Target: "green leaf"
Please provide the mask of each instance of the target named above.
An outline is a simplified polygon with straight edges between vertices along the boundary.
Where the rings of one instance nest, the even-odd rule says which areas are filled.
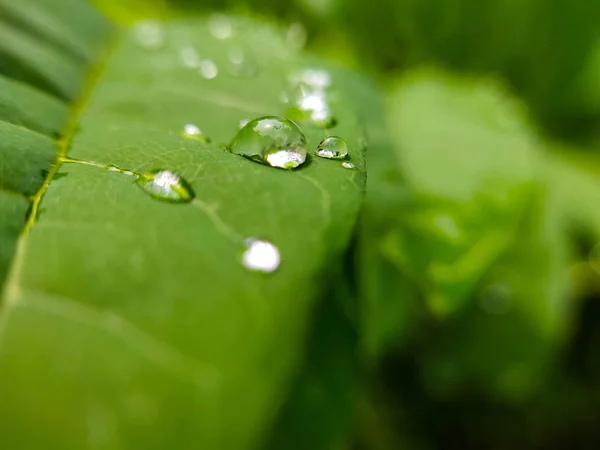
[[[389,261],[418,284],[424,294],[432,312],[442,315],[454,313],[463,307],[483,274],[511,241],[532,189],[536,156],[534,136],[527,128],[517,104],[489,81],[461,79],[429,71],[407,74],[390,99],[390,128],[398,162],[406,184],[406,199],[403,206],[396,209],[395,225],[380,239],[380,247]]]
[[[343,169],[338,162],[313,157],[307,167],[292,172],[261,165],[222,150],[219,144],[229,142],[238,130],[240,120],[285,112],[278,98],[290,72],[310,64],[285,47],[280,32],[264,24],[242,19],[233,21],[234,36],[226,41],[212,37],[205,22],[196,20],[145,24],[158,28],[165,46],[149,50],[139,45],[139,26],[118,35],[100,72],[92,75],[71,115],[65,136],[60,140],[59,161],[34,199],[34,212],[21,239],[5,287],[0,323],[0,441],[8,448],[46,449],[117,448],[171,449],[176,448],[236,449],[253,448],[261,441],[298,366],[313,307],[322,289],[319,274],[335,263],[348,242],[359,209],[365,181],[363,155],[364,137],[343,85],[344,72],[331,70],[337,102],[332,107],[339,124],[334,131],[346,140],[356,170]],[[174,171],[189,182],[197,198],[189,204],[159,202],[134,185],[132,175],[102,168],[108,164],[140,173],[162,168]],[[282,266],[271,276],[247,271],[240,262],[246,236],[267,239],[279,247]],[[181,64],[181,48],[192,47],[215,63],[220,73],[212,80]],[[259,68],[260,76],[243,79],[228,73],[228,52],[238,46]],[[180,135],[186,123],[197,124],[213,143],[207,144]],[[66,94],[60,73],[53,72],[40,86]],[[311,152],[326,133],[320,129],[304,127]],[[37,76],[20,80],[41,79],[45,72],[34,67]]]
[[[271,450],[344,450],[348,448],[351,426],[355,416],[355,406],[359,384],[359,354],[357,350],[358,338],[352,312],[355,297],[351,290],[347,273],[340,268],[339,273],[331,277],[332,283],[315,311],[315,318],[312,331],[307,346],[305,360],[292,385],[291,390],[282,406],[272,432],[264,448]]]
[[[475,389],[482,391],[500,401],[520,401],[538,393],[545,386],[541,381],[551,372],[559,349],[564,343],[573,324],[574,307],[569,269],[573,264],[560,207],[551,189],[542,184],[530,201],[527,212],[512,243],[486,273],[469,309],[462,316],[440,326],[435,337],[419,355],[422,376],[429,391],[444,397]]]

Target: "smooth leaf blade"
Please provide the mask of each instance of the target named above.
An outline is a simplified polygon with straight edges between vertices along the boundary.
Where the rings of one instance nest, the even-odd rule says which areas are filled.
[[[343,169],[338,162],[313,158],[307,167],[293,172],[271,168],[223,151],[218,144],[228,142],[237,131],[240,120],[286,111],[277,98],[289,72],[304,65],[300,58],[287,56],[279,36],[264,25],[240,22],[235,37],[225,44],[211,36],[203,22],[185,21],[162,25],[167,45],[159,51],[145,50],[134,41],[135,31],[119,41],[84,110],[68,156],[143,172],[158,168],[173,170],[191,183],[197,200],[184,206],[158,202],[133,184],[131,176],[87,165],[63,164],[44,196],[40,218],[23,239],[6,288],[0,356],[0,392],[6,400],[0,408],[2,441],[25,445],[32,449],[54,447],[80,449],[88,438],[107,448],[253,448],[272,419],[299,358],[308,318],[320,288],[316,281],[321,270],[338,258],[349,238],[360,205],[364,182],[363,139],[358,122],[341,94],[335,110],[339,123],[335,132],[346,139],[356,170]],[[245,237],[267,238],[279,248],[282,258],[281,268],[268,278],[244,269],[240,261]],[[261,78],[240,78],[227,73],[226,51],[233,46],[243,46],[259,65]],[[220,72],[212,81],[181,64],[178,51],[183,46],[195,46],[200,54],[215,61]],[[38,419],[54,426],[26,437],[21,424],[29,423],[28,409],[36,409]],[[197,124],[213,141],[208,145],[181,136],[185,123]],[[325,135],[323,129],[305,128],[311,152]],[[82,386],[78,396],[71,395],[73,386]],[[18,399],[27,392],[28,404]]]

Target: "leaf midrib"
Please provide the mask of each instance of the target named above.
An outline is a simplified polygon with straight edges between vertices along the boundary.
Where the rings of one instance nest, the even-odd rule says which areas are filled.
[[[18,238],[15,253],[10,271],[5,283],[3,293],[0,298],[4,300],[3,307],[0,311],[0,332],[5,326],[7,312],[18,297],[20,287],[18,282],[24,262],[24,256],[28,241],[27,237],[37,220],[42,200],[50,184],[61,167],[77,130],[80,117],[85,110],[94,88],[104,72],[107,62],[117,46],[118,39],[115,32],[115,36],[109,36],[104,46],[104,50],[100,52],[98,57],[88,70],[84,80],[83,87],[79,96],[70,106],[70,112],[60,137],[56,142],[57,148],[56,158],[41,186],[31,200],[31,205],[25,225]]]

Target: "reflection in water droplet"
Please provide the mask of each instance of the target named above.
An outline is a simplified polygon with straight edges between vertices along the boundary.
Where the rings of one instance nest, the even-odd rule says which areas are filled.
[[[278,248],[270,242],[253,238],[249,238],[245,242],[246,249],[242,257],[242,263],[248,270],[266,273],[274,272],[280,265],[280,256]]]
[[[206,59],[200,61],[199,71],[202,76],[207,79],[214,79],[218,74],[218,69],[215,63],[211,60]]]
[[[200,68],[201,59],[194,47],[188,45],[181,48],[179,51],[180,60],[185,67],[192,68]]]
[[[187,138],[197,140],[206,143],[210,142],[210,139],[201,131],[199,127],[193,124],[186,124],[182,131],[182,135]]]
[[[507,313],[511,307],[511,293],[509,288],[502,284],[492,284],[485,287],[480,294],[480,307],[486,312],[490,314],[499,315]]]
[[[195,196],[193,190],[186,180],[171,171],[163,169],[158,169],[138,176],[136,183],[145,191],[153,197],[160,200],[178,203],[188,202],[192,201]]]
[[[348,153],[347,143],[341,137],[335,136],[329,136],[323,140],[318,144],[316,152],[317,156],[324,158],[333,159],[342,159],[346,157]]]
[[[295,49],[301,49],[305,46],[307,39],[307,33],[306,29],[302,24],[298,22],[293,22],[288,28],[286,34],[286,43],[291,47]]]
[[[347,161],[343,161],[341,164],[342,167],[348,169],[355,169],[355,165],[352,163]]]
[[[149,50],[158,50],[164,46],[164,36],[163,31],[158,21],[150,20],[137,22],[133,27],[133,32],[137,43],[141,46]]]
[[[238,47],[232,47],[228,53],[229,64],[228,66],[230,73],[236,76],[243,77],[250,77],[255,75],[258,70],[256,65],[246,57],[242,48]]]
[[[267,116],[250,121],[236,134],[229,147],[231,152],[261,163],[266,163],[274,167],[289,169],[296,168],[305,162],[307,155],[305,136],[296,124],[288,120],[273,116]]]
[[[231,37],[233,33],[232,23],[229,17],[223,14],[212,14],[209,18],[208,25],[210,33],[216,38],[221,39],[227,39]]]

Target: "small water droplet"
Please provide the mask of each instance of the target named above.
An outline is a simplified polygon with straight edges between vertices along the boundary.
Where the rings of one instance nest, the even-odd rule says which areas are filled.
[[[248,158],[254,161],[268,164],[274,167],[289,169],[296,168],[305,162],[307,155],[305,136],[296,124],[289,120],[273,116],[266,116],[248,122],[236,135],[229,146],[231,152]]]
[[[246,249],[242,257],[242,263],[248,270],[266,273],[273,273],[280,265],[280,256],[278,248],[270,242],[253,238],[248,238],[245,242]]]
[[[355,165],[352,163],[347,161],[343,161],[341,164],[342,167],[346,169],[355,169]]]
[[[255,75],[258,71],[257,66],[250,60],[246,56],[242,48],[238,47],[232,47],[228,53],[229,64],[228,66],[229,70],[233,75],[241,77],[250,77]]]
[[[299,94],[296,98],[295,104],[287,110],[286,116],[291,119],[301,122],[308,122],[322,128],[331,128],[335,126],[336,120],[333,116],[324,90],[310,88],[305,85],[301,85]]]
[[[163,169],[158,169],[138,176],[136,183],[145,191],[153,197],[160,200],[178,203],[188,202],[192,201],[195,196],[193,190],[187,181],[178,175],[169,170]]]
[[[202,76],[207,79],[214,79],[218,74],[218,69],[215,63],[211,60],[207,59],[200,61],[199,71]]]
[[[336,136],[329,136],[323,140],[318,144],[316,152],[317,156],[324,158],[333,159],[341,159],[345,158],[348,154],[348,150],[347,145],[344,139],[340,137]]]
[[[185,67],[192,68],[199,68],[201,63],[201,59],[198,53],[194,47],[188,45],[180,48],[179,53],[180,59],[182,63]]]
[[[307,33],[306,29],[302,24],[298,22],[293,22],[288,28],[286,32],[286,41],[289,46],[295,49],[301,49],[305,46],[307,39]]]
[[[210,139],[203,133],[199,127],[193,124],[185,124],[182,131],[182,136],[191,139],[197,140],[206,143],[210,142]]]
[[[223,14],[212,14],[209,18],[208,25],[210,33],[216,38],[221,40],[227,39],[231,37],[233,33],[233,29],[231,19],[227,16]]]
[[[331,85],[331,75],[327,70],[319,68],[307,68],[298,73],[292,74],[289,79],[294,84],[303,84],[315,90],[323,90],[327,88]]]
[[[133,32],[137,43],[144,48],[150,50],[160,50],[164,45],[164,34],[159,22],[154,20],[146,20],[136,23],[133,27]]]

